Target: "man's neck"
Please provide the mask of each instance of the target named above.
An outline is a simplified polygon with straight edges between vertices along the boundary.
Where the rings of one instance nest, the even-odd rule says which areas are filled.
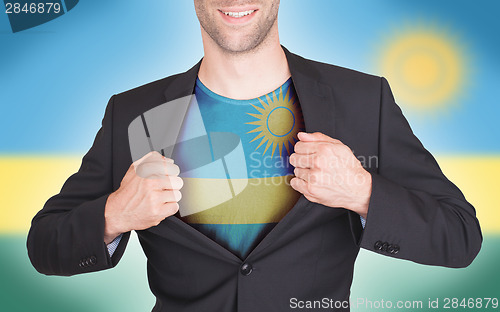
[[[250,99],[258,97],[268,93],[277,88],[287,80],[291,75],[289,69],[285,53],[281,47],[277,33],[274,35],[270,35],[255,49],[246,53],[229,53],[222,49],[209,39],[204,40],[204,48],[205,54],[198,75],[199,79],[212,91],[223,96],[234,99]]]

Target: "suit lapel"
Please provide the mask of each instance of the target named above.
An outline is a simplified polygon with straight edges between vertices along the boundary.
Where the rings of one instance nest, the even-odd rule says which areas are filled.
[[[307,132],[314,132],[318,131],[334,137],[334,116],[335,111],[333,94],[331,88],[325,84],[321,83],[321,76],[308,61],[297,55],[291,53],[284,47],[282,47],[286,55],[294,86],[296,90],[303,114],[305,126]],[[301,220],[303,215],[308,212],[307,208],[311,203],[302,195],[294,206],[285,216],[263,239],[250,253],[247,258],[259,253],[268,247],[298,221]],[[179,75],[167,88],[164,93],[166,102],[185,96],[193,94],[196,79],[201,63],[201,59],[196,65],[186,72]],[[201,244],[205,247],[214,249],[221,255],[232,261],[242,261],[238,257],[206,236],[175,216],[171,216],[164,221],[170,222],[180,229],[184,229],[189,236],[197,243]]]
[[[164,92],[165,97],[165,101],[168,102],[177,99],[181,97],[190,95],[194,93],[194,89],[196,80],[201,63],[202,59],[200,61],[187,71],[176,76],[176,78],[169,85]]]
[[[335,126],[334,120],[335,114],[335,103],[331,88],[327,85],[322,83],[322,78],[318,72],[307,62],[312,62],[290,52],[284,48],[292,78],[302,110],[305,124],[306,132],[321,132],[333,137]]]

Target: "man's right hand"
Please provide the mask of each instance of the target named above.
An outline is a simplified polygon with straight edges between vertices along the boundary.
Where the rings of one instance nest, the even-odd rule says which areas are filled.
[[[155,151],[147,154],[140,159],[132,163],[121,182],[120,187],[108,197],[105,208],[105,219],[104,242],[108,244],[121,234],[133,230],[142,230],[158,225],[161,221],[177,212],[179,208],[178,202],[181,198],[180,188],[184,185],[182,179],[178,176],[180,171],[178,166],[174,164],[173,160],[165,157]]]

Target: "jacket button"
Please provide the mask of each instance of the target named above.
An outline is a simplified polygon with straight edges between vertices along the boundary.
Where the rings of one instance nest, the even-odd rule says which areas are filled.
[[[391,254],[395,253],[394,252],[394,246],[391,244],[390,243],[387,247],[387,252]]]
[[[397,245],[389,244],[388,248],[388,252],[391,254],[396,254],[399,247]]]
[[[385,252],[385,250],[386,252],[389,245],[387,242],[384,242],[382,245],[381,250]]]
[[[381,241],[377,241],[374,245],[374,249],[377,250],[381,250],[382,248],[382,243]]]
[[[83,268],[87,266],[86,261],[85,263],[85,259],[81,259],[79,265],[79,266]]]
[[[91,256],[89,259],[89,261],[91,265],[95,265],[97,262],[97,260],[95,256]]]
[[[399,252],[400,248],[398,245],[394,245],[393,248],[393,254],[397,254]]]
[[[250,275],[253,270],[253,269],[252,265],[248,263],[244,263],[241,267],[240,270],[241,274],[246,276]]]

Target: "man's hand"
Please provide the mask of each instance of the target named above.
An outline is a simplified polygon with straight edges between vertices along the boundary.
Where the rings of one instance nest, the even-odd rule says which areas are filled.
[[[181,198],[180,188],[182,187],[183,181],[178,175],[180,171],[178,166],[174,164],[173,160],[166,158],[155,151],[153,151],[144,156],[131,165],[121,182],[119,189],[112,193],[108,198],[105,208],[105,223],[104,240],[107,245],[120,234],[133,230],[143,230],[157,225],[164,219],[176,213],[179,208],[178,202]]]
[[[318,132],[312,133],[299,132],[298,137],[300,141],[296,143],[294,148],[295,152],[291,155],[289,161],[295,168],[294,172],[295,177],[290,180],[291,187],[303,194],[308,200],[331,207],[342,207],[354,211],[366,219],[371,192],[371,174],[365,170],[348,146],[337,140]]]

